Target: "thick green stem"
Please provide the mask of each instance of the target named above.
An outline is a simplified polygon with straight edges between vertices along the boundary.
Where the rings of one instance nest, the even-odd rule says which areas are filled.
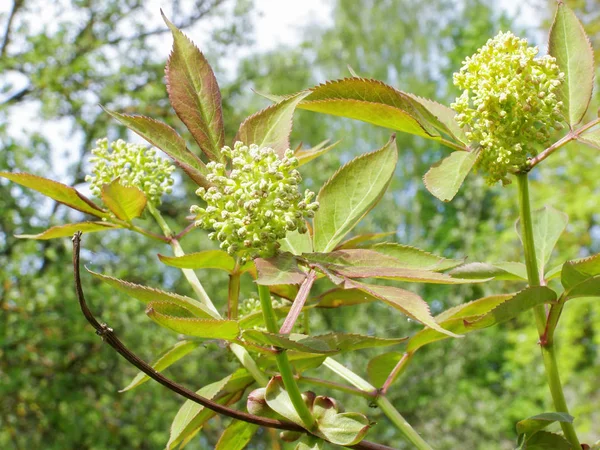
[[[209,308],[214,313],[216,318],[220,317],[218,312],[194,271],[191,269],[182,269],[182,272],[201,302]],[[160,213],[152,204],[148,203],[147,207],[152,216],[153,216],[165,235],[174,251],[174,256],[184,256],[185,254],[179,242],[170,228]]]
[[[276,359],[279,371],[286,390],[295,409],[307,430],[312,430],[315,425],[315,420],[302,397],[295,378],[290,364],[286,352],[283,350],[276,354]],[[271,301],[271,296],[268,286],[258,285],[259,296],[266,327],[269,332],[278,334],[278,327],[276,317]]]
[[[229,277],[228,300],[228,318],[234,320],[238,318],[238,306],[239,302],[240,282],[240,278],[239,267],[237,263],[236,264],[234,270]]]
[[[546,323],[547,319],[544,305],[538,305],[534,310],[536,324],[540,338],[541,349],[548,382],[556,411],[568,413],[568,407],[565,398],[560,378],[553,339],[547,340]],[[535,249],[527,173],[521,173],[517,175],[519,190],[519,198],[521,231],[527,269],[528,278],[530,286],[539,286],[541,279],[537,262]],[[573,425],[566,422],[561,422],[563,433],[572,446],[572,450],[579,450],[581,446]],[[557,318],[552,326],[556,326]],[[550,330],[552,336],[554,330]]]
[[[389,401],[384,395],[379,395],[374,400],[377,405],[388,418],[409,441],[419,450],[432,450],[428,443],[420,436]],[[325,360],[324,365],[335,373],[343,378],[357,388],[366,392],[376,392],[376,388],[367,381],[352,371],[336,361],[329,357]]]

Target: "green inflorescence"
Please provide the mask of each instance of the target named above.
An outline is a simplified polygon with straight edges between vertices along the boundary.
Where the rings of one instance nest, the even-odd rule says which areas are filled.
[[[260,148],[255,144],[247,146],[240,142],[236,142],[233,149],[226,146],[220,151],[231,163],[230,173],[224,164],[216,162],[207,163],[207,167],[210,171],[206,178],[213,185],[207,189],[201,187],[196,192],[206,203],[206,207],[192,206],[191,212],[196,215],[196,225],[212,231],[208,238],[222,242],[219,246],[230,254],[239,257],[241,262],[258,257],[268,258],[274,255],[279,247],[278,241],[286,236],[287,232],[296,230],[300,233],[307,232],[306,219],[312,217],[318,208],[318,202],[311,202],[314,196],[313,192],[306,190],[303,195],[297,190],[301,177],[297,170],[298,160],[293,155],[293,150],[287,150],[281,160],[272,148]]]
[[[92,175],[87,175],[85,180],[90,182],[90,189],[94,195],[100,196],[103,185],[111,182],[117,178],[122,186],[133,186],[143,191],[149,202],[155,205],[160,204],[161,196],[166,193],[171,193],[174,181],[171,175],[176,168],[166,160],[158,157],[154,148],[149,148],[144,145],[128,143],[120,139],[110,144],[107,138],[96,141],[96,147],[91,151],[94,156],[89,160],[93,164]]]
[[[525,169],[528,157],[535,156],[539,150],[549,142],[550,134],[554,129],[561,129],[563,117],[561,113],[562,103],[558,99],[555,92],[564,79],[564,74],[560,73],[554,57],[550,56],[535,58],[538,52],[537,47],[528,47],[526,39],[521,39],[509,32],[501,33],[489,41],[471,57],[466,58],[459,72],[454,74],[454,84],[464,91],[451,106],[457,112],[456,119],[459,125],[465,129],[468,140],[481,145],[482,152],[475,166],[485,174],[490,185],[500,180],[504,183],[508,182],[507,174]]]

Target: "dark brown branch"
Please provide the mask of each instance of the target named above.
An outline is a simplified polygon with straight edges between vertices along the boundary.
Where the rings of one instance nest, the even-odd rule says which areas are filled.
[[[24,4],[24,0],[14,0],[13,5],[9,14],[5,32],[2,41],[0,45],[0,59],[6,55],[6,50],[9,43],[13,20],[18,11]]]
[[[309,433],[303,428],[292,423],[257,416],[230,408],[203,397],[171,380],[155,370],[126,347],[117,337],[112,329],[105,324],[98,322],[88,307],[84,295],[80,278],[80,247],[82,232],[77,232],[73,237],[73,265],[76,293],[82,312],[86,319],[95,329],[97,334],[107,343],[129,362],[154,380],[176,393],[215,412],[229,417],[258,425],[264,427]],[[360,450],[394,450],[393,448],[367,441],[363,441],[358,444],[349,447]]]

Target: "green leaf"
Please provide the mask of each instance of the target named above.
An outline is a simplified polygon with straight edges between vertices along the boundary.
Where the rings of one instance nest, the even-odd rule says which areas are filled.
[[[456,112],[450,108],[437,102],[410,94],[409,94],[420,103],[432,114],[437,118],[442,127],[437,127],[458,141],[468,145],[468,140],[463,129],[458,124],[455,119]]]
[[[523,263],[515,262],[508,262],[491,264],[475,262],[463,265],[456,268],[449,272],[450,275],[457,278],[484,279],[489,279],[494,278],[498,280],[523,281],[527,281],[527,276],[526,267]]]
[[[312,88],[310,95],[300,103],[299,108],[332,115],[351,118],[394,130],[408,133],[431,139],[439,140],[440,135],[436,127],[444,127],[438,120],[426,107],[413,97],[381,82],[376,80],[360,78],[347,78],[326,83]]]
[[[283,156],[284,152],[290,148],[289,138],[292,128],[292,121],[294,112],[299,102],[310,93],[304,91],[285,99],[278,103],[270,106],[249,117],[241,124],[239,129],[235,138],[236,141],[241,141],[248,145],[255,144],[261,147],[269,147],[275,150],[279,156]]]
[[[338,413],[338,406],[336,402],[329,397],[317,396],[314,400],[312,407],[312,411],[317,423],[317,430],[315,434],[322,437],[333,444],[344,446],[349,446],[359,443],[365,436],[371,425],[367,417],[362,414],[353,412],[343,413]]]
[[[526,441],[524,446],[521,448],[524,450],[571,450],[572,448],[570,443],[561,435],[544,431],[539,431]]]
[[[318,438],[310,436],[304,436],[300,442],[296,446],[294,450],[325,450],[324,441]]]
[[[154,321],[164,327],[185,335],[198,337],[206,339],[220,339],[232,341],[238,338],[240,330],[237,322],[233,320],[222,320],[198,318],[182,313],[187,310],[183,307],[170,302],[151,302],[147,304],[146,314]]]
[[[284,238],[279,241],[281,245],[280,250],[284,252],[288,252],[294,255],[300,255],[303,253],[308,253],[313,251],[312,244],[311,236],[308,232],[301,234],[296,230],[287,233],[285,238]]]
[[[557,91],[557,98],[563,102],[563,110],[568,123],[572,127],[581,121],[586,112],[591,98],[594,78],[594,56],[592,47],[582,25],[572,10],[560,1],[550,32],[549,41],[549,54],[555,57],[560,71],[565,74],[565,79]]]
[[[391,286],[371,285],[352,281],[345,283],[350,287],[362,290],[367,293],[383,301],[394,308],[399,310],[409,317],[431,328],[449,336],[456,337],[463,337],[442,328],[431,315],[428,304],[419,296],[412,292]]]
[[[600,253],[592,256],[584,258],[568,261],[563,265],[561,273],[561,282],[565,290],[569,290],[576,285],[590,278],[600,274]]]
[[[383,195],[393,176],[398,158],[395,137],[393,135],[386,145],[377,151],[357,157],[338,170],[322,188],[317,198],[321,206],[314,216],[314,235],[313,240],[315,252],[330,252],[344,237],[376,204]]]
[[[107,212],[81,194],[73,188],[58,182],[34,175],[26,173],[20,173],[0,172],[0,176],[25,187],[32,189],[50,198],[79,211],[99,217],[107,217]]]
[[[499,324],[514,318],[523,312],[539,304],[550,303],[556,301],[556,293],[547,287],[530,287],[514,294],[489,296],[451,308],[438,315],[435,319],[442,327],[455,333],[464,334]],[[427,344],[448,338],[443,334],[431,329],[425,329],[412,336],[407,345],[407,351],[414,351]]]
[[[196,342],[183,340],[178,342],[161,356],[158,360],[156,360],[152,366],[156,372],[160,372],[173,364],[188,354],[200,345]],[[133,380],[124,388],[119,391],[120,392],[128,391],[144,383],[151,378],[143,372],[139,372]]]
[[[233,420],[227,428],[225,429],[215,447],[215,450],[241,450],[245,448],[260,427],[254,424],[238,420]]]
[[[173,159],[174,163],[179,167],[197,184],[205,187],[210,185],[205,177],[207,170],[203,162],[193,153],[187,149],[184,139],[171,127],[161,122],[148,117],[136,115],[128,115],[114,112],[104,108],[107,113],[150,143],[161,150],[166,154]]]
[[[437,198],[445,202],[452,200],[460,188],[466,177],[473,167],[479,155],[479,150],[468,151],[457,151],[453,152],[448,156],[434,164],[424,176],[423,180],[428,191]]]
[[[521,313],[541,304],[549,303],[553,303],[557,300],[556,293],[551,289],[544,286],[529,287],[521,291],[514,296],[503,302],[487,313],[473,321],[466,321],[466,328],[476,326],[478,329],[498,324],[514,318]]]
[[[186,126],[203,152],[212,160],[223,161],[220,151],[224,144],[224,131],[220,90],[212,69],[204,56],[189,38],[173,25],[163,14],[163,19],[172,32],[173,36],[173,48],[165,69],[168,93],[171,104],[178,116]]]
[[[391,372],[403,356],[403,354],[399,352],[389,352],[377,356],[369,361],[367,368],[368,379],[374,386],[382,386]]]
[[[351,306],[359,304],[373,302],[379,300],[379,299],[359,289],[352,289],[334,288],[324,293],[317,297],[318,302],[315,306],[322,308],[335,308],[343,306]]]
[[[335,249],[336,250],[349,249],[356,248],[362,243],[370,241],[379,239],[387,236],[395,234],[395,230],[391,232],[373,233],[369,233],[356,235],[340,243]]]
[[[547,281],[560,277],[563,266],[563,264],[559,264],[559,265],[552,268],[552,269],[548,270],[544,276],[544,279]]]
[[[566,291],[565,296],[569,299],[584,297],[600,297],[600,276],[595,276],[584,281],[574,286],[570,290]]]
[[[556,244],[560,236],[566,228],[568,221],[567,215],[551,207],[547,206],[532,213],[533,231],[536,255],[540,276],[543,276],[545,267],[551,257],[552,251]],[[516,228],[522,242],[520,219],[516,223]]]
[[[582,142],[588,145],[597,149],[600,149],[600,128],[596,127],[587,130],[577,137],[578,141]]]
[[[302,256],[308,263],[313,264],[320,270],[324,269],[338,276],[353,278],[382,278],[413,282],[417,282],[441,284],[460,284],[486,281],[481,279],[454,278],[448,275],[428,270],[409,268],[404,267],[406,260],[401,260],[394,257],[385,255],[376,251],[367,249],[350,249],[346,250],[338,250],[328,253],[317,253],[303,254]]]
[[[402,262],[402,267],[410,268],[437,271],[444,271],[458,266],[464,262],[464,259],[458,260],[444,258],[414,247],[393,243],[386,242],[377,244],[371,247],[372,250],[394,258]]]
[[[263,285],[301,284],[306,277],[306,273],[298,267],[296,258],[290,253],[281,253],[271,258],[266,259],[257,257],[254,261],[258,274],[257,283]]]
[[[276,376],[271,379],[267,385],[265,393],[265,399],[269,407],[276,412],[288,420],[300,426],[304,426],[303,422],[294,407],[288,394],[285,389],[281,376]]]
[[[103,231],[122,228],[120,225],[113,224],[106,222],[99,222],[83,222],[72,224],[61,225],[52,227],[38,234],[34,234],[14,235],[18,238],[44,240],[66,237],[71,237],[78,231],[85,233]]]
[[[142,191],[136,187],[132,186],[124,186],[120,184],[120,179],[118,178],[109,183],[102,186],[101,198],[107,207],[114,213],[117,218],[128,222],[140,216],[146,205],[147,201],[146,197]]]
[[[147,304],[154,301],[159,301],[170,302],[180,306],[192,312],[197,318],[205,318],[214,317],[215,313],[208,309],[201,303],[191,298],[174,293],[167,292],[149,287],[136,284],[94,272],[88,269],[88,272],[102,281],[124,293]]]
[[[328,152],[338,145],[342,141],[339,140],[330,145],[327,145],[330,140],[325,140],[314,147],[306,150],[300,149],[296,150],[294,156],[299,160],[299,167],[307,163]]]
[[[232,273],[235,267],[235,259],[222,250],[207,250],[205,251],[197,252],[178,257],[172,257],[158,254],[160,261],[169,266],[180,268],[195,269],[217,269],[226,271]],[[252,263],[247,263],[239,269],[242,273],[252,269]]]
[[[194,434],[211,418],[216,414],[212,411],[188,399],[182,406],[176,415],[171,425],[170,436],[166,449],[174,449],[180,442],[184,442],[188,437]],[[254,381],[245,369],[238,369],[237,371],[219,381],[210,384],[197,391],[199,395],[222,404],[226,405],[238,399],[240,395],[235,395],[241,392]]]
[[[547,427],[549,425],[555,422],[572,423],[574,418],[569,414],[562,412],[552,412],[548,413],[543,413],[518,422],[516,426],[518,435],[527,433],[532,434]]]
[[[381,338],[357,334],[347,333],[331,333],[320,335],[315,335],[309,336],[301,334],[292,334],[285,336],[280,335],[257,330],[247,330],[243,332],[243,337],[262,345],[272,345],[277,347],[309,353],[329,354],[371,348],[393,345],[403,342],[408,338]]]

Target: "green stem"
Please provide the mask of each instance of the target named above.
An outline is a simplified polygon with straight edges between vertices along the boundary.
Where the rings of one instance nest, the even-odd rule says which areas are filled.
[[[239,267],[236,261],[236,263],[233,271],[229,277],[228,300],[228,318],[235,320],[238,318],[239,294],[240,290],[240,279],[241,275],[239,271]]]
[[[367,392],[363,390],[356,388],[329,381],[323,380],[318,378],[308,377],[297,375],[296,378],[300,383],[305,383],[316,386],[319,386],[346,393],[353,395],[359,396],[368,399],[375,399],[376,394],[372,392]]]
[[[268,383],[269,379],[262,371],[258,366],[246,349],[239,345],[232,342],[229,347],[234,354],[240,362],[248,371],[256,381],[261,387],[265,387]]]
[[[383,394],[375,398],[375,402],[382,411],[406,438],[419,450],[432,450],[428,443],[420,436],[389,401]],[[377,389],[368,382],[352,371],[336,361],[329,357],[325,360],[324,365],[338,375],[359,389],[368,392],[375,392]]]
[[[541,349],[548,382],[556,411],[568,413],[568,407],[565,398],[560,378],[553,339],[547,340],[546,323],[547,319],[544,305],[539,305],[533,309],[540,339]],[[535,250],[527,173],[521,173],[516,175],[518,180],[521,230],[527,269],[528,278],[530,286],[541,286],[540,277]],[[561,422],[561,427],[566,438],[575,450],[582,448],[572,423]],[[554,330],[549,330],[552,337]],[[557,317],[554,326],[558,319]]]
[[[194,271],[191,269],[181,269],[184,275],[201,302],[205,305],[215,314],[216,319],[220,317],[219,313],[201,283]],[[174,237],[175,235],[170,228],[160,213],[152,204],[148,203],[147,207],[152,216],[153,216],[165,235],[174,251],[174,255],[178,257],[186,255],[185,254],[178,240]]]
[[[303,399],[299,389],[286,353],[283,349],[276,356],[277,364],[286,390],[295,409],[307,430],[312,430],[315,425],[315,420]],[[259,296],[266,327],[270,333],[278,334],[278,328],[276,316],[272,306],[270,292],[268,286],[258,285]]]

